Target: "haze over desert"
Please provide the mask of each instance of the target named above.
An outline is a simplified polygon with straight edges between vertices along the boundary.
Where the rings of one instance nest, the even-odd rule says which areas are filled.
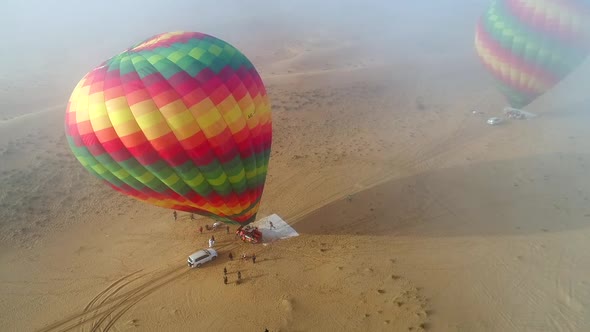
[[[95,3],[26,1],[7,5],[0,31],[5,46],[0,48],[0,188],[0,331],[295,331],[590,331],[590,228],[590,150],[588,82],[590,63],[586,62],[524,109],[539,116],[525,120],[507,120],[497,127],[486,124],[488,117],[502,117],[506,101],[476,56],[473,43],[475,26],[489,1],[441,1],[418,4],[343,1],[251,2],[229,1],[208,4],[185,1],[137,1],[121,3],[107,0]],[[175,222],[171,210],[156,207],[115,192],[84,169],[70,151],[64,132],[65,104],[78,81],[101,62],[144,39],[166,31],[199,31],[224,39],[250,58],[265,84],[272,108],[272,146],[268,171],[257,220],[277,213],[299,236],[257,244],[244,243],[234,236],[235,228],[198,232],[213,219],[179,211]],[[186,267],[187,255],[205,247],[212,234],[220,258],[196,270]],[[257,256],[256,263],[238,258],[243,254]],[[273,232],[267,223],[256,223],[265,232]],[[222,283],[225,267],[229,283]]]

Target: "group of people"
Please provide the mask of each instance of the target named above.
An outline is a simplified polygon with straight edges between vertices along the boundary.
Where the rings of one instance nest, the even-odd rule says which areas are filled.
[[[174,221],[177,221],[178,217],[178,214],[176,210],[175,211],[174,209],[173,214]],[[190,220],[195,220],[194,214],[192,212],[190,215]]]
[[[221,222],[217,222],[210,226],[207,223],[205,226],[207,230],[216,230],[219,226],[220,228],[222,224]],[[178,218],[178,216],[177,212],[175,209],[173,212],[173,217],[176,222]],[[269,221],[269,229],[276,229],[272,221]],[[195,220],[194,214],[192,212],[190,215],[190,220]],[[229,234],[230,230],[230,226],[226,226],[226,233]],[[202,225],[199,229],[199,231],[202,235],[203,229]]]
[[[211,248],[213,247],[215,243],[215,238],[213,234],[209,239],[208,241],[209,245],[209,248]],[[203,228],[202,225],[199,229],[200,234],[204,233],[203,232]],[[226,226],[226,233],[229,234],[229,226]],[[206,225],[207,230],[209,230],[210,229],[208,225]]]
[[[224,276],[223,275],[224,284],[228,284],[227,272],[227,268],[225,266],[223,270]],[[238,271],[237,274],[237,279],[236,283],[240,284],[239,283],[241,282],[242,276],[240,271]]]
[[[215,230],[220,227],[221,227],[222,223],[216,223],[212,225],[214,226],[209,226],[209,224],[205,225],[206,230],[210,231],[211,230]],[[209,249],[213,247],[215,243],[215,238],[212,234],[211,239],[210,237],[208,241]],[[173,211],[173,217],[176,222],[178,218],[178,214],[177,211]],[[229,225],[226,225],[225,230],[226,228],[226,234],[230,234],[230,229]],[[203,226],[200,226],[198,230],[200,234],[203,234]],[[191,220],[195,220],[195,218],[193,212],[192,214],[191,212],[190,217]]]
[[[213,227],[211,227],[207,224],[206,223],[205,227],[207,231],[214,230],[215,230],[220,226],[216,226],[214,223]],[[226,231],[226,234],[229,234],[230,231],[230,227],[228,226],[225,227]],[[203,232],[203,227],[201,226],[200,225],[199,230],[200,234],[204,233]]]
[[[252,254],[252,256],[248,256],[244,253],[243,253],[240,258],[243,260],[246,260],[250,258],[252,259],[253,264],[256,263],[256,253]],[[229,261],[233,261],[233,255],[231,251],[228,256],[228,258],[231,260]]]
[[[242,261],[243,260],[246,260],[251,258],[251,259],[254,265],[256,262],[256,254],[252,254],[252,256],[247,256],[244,252],[241,256]],[[233,256],[230,252],[230,260],[233,260]]]
[[[215,244],[215,238],[213,234],[208,240],[208,244],[209,248],[213,248]],[[205,226],[207,230],[213,230],[218,228],[221,223],[215,223],[211,228],[207,223]],[[177,211],[173,211],[173,215],[175,222],[178,216]],[[254,253],[251,257],[253,263],[257,262],[256,261],[256,256]],[[230,234],[230,229],[229,225],[226,225],[226,234]],[[199,233],[203,235],[203,226],[199,226]],[[245,260],[249,258],[246,254],[242,254],[242,259]],[[270,229],[276,229],[272,222],[270,222]],[[229,256],[230,260],[233,260],[233,255],[230,251]],[[191,220],[194,220],[194,214],[191,213],[190,216]],[[240,228],[236,234],[236,236],[239,235]],[[240,275],[239,273],[238,271],[238,275]],[[224,273],[225,275],[225,270]]]
[[[223,275],[224,284],[228,284],[228,280],[227,275],[228,272],[226,267],[224,267],[223,271],[224,277]],[[237,274],[237,283],[240,283],[242,276],[240,271],[238,271]],[[254,252],[251,257],[253,264],[256,263],[256,255]],[[244,252],[241,257],[244,261],[245,260],[249,258]],[[228,256],[231,262],[232,260],[233,262],[233,255],[231,251]]]

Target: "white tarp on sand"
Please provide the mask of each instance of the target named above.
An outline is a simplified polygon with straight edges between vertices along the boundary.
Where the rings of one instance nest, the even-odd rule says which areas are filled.
[[[262,232],[263,238],[263,243],[267,243],[282,239],[298,236],[299,234],[280,217],[276,213],[256,221],[252,224],[255,226]],[[270,225],[271,221],[274,227],[272,230]]]

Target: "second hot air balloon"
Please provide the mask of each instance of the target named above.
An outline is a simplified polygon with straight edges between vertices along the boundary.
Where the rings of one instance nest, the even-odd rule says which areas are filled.
[[[584,0],[493,0],[487,12],[481,18],[476,29],[475,44],[477,52],[483,63],[492,74],[512,107],[523,108],[555,85],[584,61],[590,52],[590,1]]]

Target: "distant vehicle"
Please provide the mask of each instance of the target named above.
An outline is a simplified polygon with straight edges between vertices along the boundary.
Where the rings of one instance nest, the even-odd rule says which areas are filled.
[[[206,249],[200,250],[192,254],[188,257],[188,266],[192,268],[195,267],[199,268],[200,267],[205,263],[212,261],[216,259],[218,255],[216,251],[216,250],[209,248],[211,249]]]
[[[497,117],[492,117],[487,120],[487,123],[491,125],[497,125],[501,123],[502,121],[502,119]]]

